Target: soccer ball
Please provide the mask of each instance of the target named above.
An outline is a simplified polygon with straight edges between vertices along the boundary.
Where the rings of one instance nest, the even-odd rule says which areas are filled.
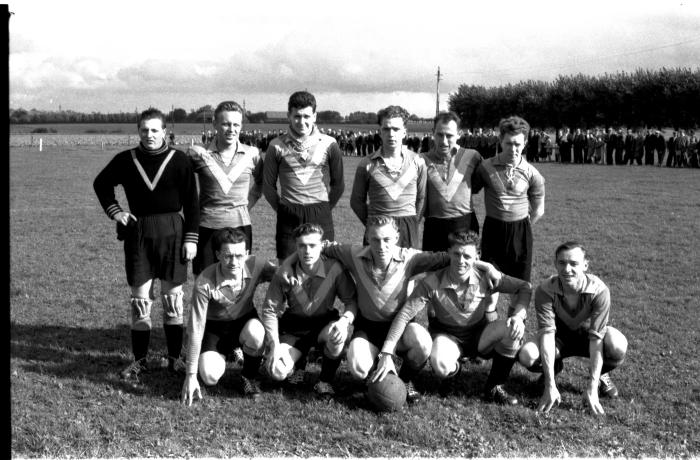
[[[367,395],[368,399],[377,410],[381,412],[386,412],[399,410],[406,403],[407,392],[403,380],[393,373],[389,373],[380,382],[369,382],[367,390]]]

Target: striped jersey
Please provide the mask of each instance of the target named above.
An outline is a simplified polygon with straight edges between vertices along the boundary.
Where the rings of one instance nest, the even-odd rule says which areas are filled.
[[[500,162],[498,155],[482,161],[474,177],[473,187],[477,192],[484,186],[484,200],[486,215],[492,218],[508,222],[518,221],[527,218],[530,213],[530,208],[535,209],[544,203],[545,195],[545,182],[543,176],[523,158],[516,167]]]
[[[335,300],[337,296],[344,305],[344,309],[338,309],[340,315],[347,310],[357,313],[355,284],[339,262],[322,255],[319,264],[315,273],[311,275],[306,274],[301,267],[297,258],[289,258],[281,265],[270,283],[265,300],[259,313],[269,337],[278,337],[278,317],[314,318],[326,316],[331,310],[335,309]],[[299,282],[293,286],[285,279],[295,278]]]
[[[472,195],[472,177],[482,160],[481,155],[475,150],[460,148],[444,160],[434,150],[421,154],[427,166],[426,200],[425,217],[444,218],[453,218],[462,216],[473,212]]]
[[[407,299],[407,289],[410,278],[416,274],[441,268],[449,265],[449,256],[443,252],[424,252],[410,248],[395,247],[395,251],[386,271],[381,273],[373,268],[372,258],[369,246],[360,246],[334,243],[330,243],[323,251],[325,255],[339,260],[350,273],[355,281],[357,292],[357,302],[359,313],[367,320],[378,322],[389,322]]]
[[[577,305],[569,306],[565,299],[562,283],[557,275],[553,275],[539,285],[535,292],[535,308],[538,325],[538,335],[548,332],[556,331],[557,334],[565,334],[570,331],[586,330],[591,339],[603,339],[606,334],[610,311],[610,293],[608,288],[596,275],[586,274],[586,283],[579,295]]]
[[[277,203],[303,205],[329,201],[330,206],[334,207],[344,191],[344,182],[342,154],[335,139],[319,132],[315,127],[312,134],[302,143],[288,132],[272,140],[269,145],[264,159],[263,192],[273,209],[277,210]],[[277,192],[278,179],[280,186],[280,196]]]
[[[380,150],[368,157],[363,158],[357,166],[350,201],[351,207],[360,220],[365,223],[368,216],[385,215],[395,217],[422,216],[425,199],[426,179],[426,164],[422,157],[409,149],[402,147],[402,161],[400,169],[393,170],[388,167]]]
[[[270,281],[277,267],[274,263],[256,257],[252,255],[247,257],[242,267],[242,273],[240,284],[224,273],[220,263],[213,264],[203,270],[195,281],[192,298],[192,303],[187,326],[188,335],[187,352],[187,359],[188,373],[196,373],[205,325],[207,320],[223,321],[231,321],[243,317],[254,309],[253,301],[256,287],[261,283]]]
[[[532,289],[529,282],[503,274],[497,284],[490,290],[487,274],[477,269],[473,269],[466,283],[454,283],[449,276],[450,267],[429,273],[417,282],[410,296],[393,321],[382,350],[393,353],[398,342],[401,337],[408,322],[425,308],[431,325],[438,323],[452,328],[457,327],[467,329],[479,323],[484,317],[487,308],[491,303],[493,293],[502,293],[517,294],[515,305],[526,309],[532,296]],[[511,307],[508,312],[510,316],[515,308]]]
[[[239,227],[251,224],[248,208],[253,206],[262,194],[262,174],[263,162],[259,149],[238,142],[230,165],[225,164],[214,141],[206,147],[196,145],[189,148],[188,153],[194,171],[199,177],[200,226],[215,229],[227,227]]]

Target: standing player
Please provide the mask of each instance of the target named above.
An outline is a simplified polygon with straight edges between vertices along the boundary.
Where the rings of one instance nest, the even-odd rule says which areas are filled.
[[[544,204],[545,192],[544,179],[537,170],[522,157],[522,152],[525,147],[529,126],[525,120],[516,116],[499,121],[501,151],[495,157],[484,160],[479,167],[474,178],[474,190],[478,191],[482,185],[484,189],[485,218],[481,251],[483,260],[494,264],[504,274],[530,282],[532,259],[532,232],[531,227],[544,213]]]
[[[214,233],[212,244],[219,262],[205,268],[197,278],[193,290],[192,306],[188,320],[188,336],[186,358],[187,372],[181,392],[181,401],[190,406],[195,396],[202,398],[197,373],[205,385],[215,385],[224,374],[226,367],[226,356],[239,346],[243,349],[244,360],[241,378],[241,390],[245,396],[255,398],[261,393],[257,377],[264,349],[264,330],[253,304],[256,287],[263,282],[270,281],[276,268],[274,264],[249,254],[245,246],[246,235],[238,229],[225,228]]]
[[[334,239],[332,208],[336,205],[344,190],[342,154],[335,139],[319,132],[316,126],[316,101],[313,95],[303,90],[291,95],[288,102],[288,118],[290,123],[288,132],[272,140],[267,150],[264,163],[263,193],[273,209],[277,212],[276,239],[277,256],[280,262],[296,250],[293,232],[296,227],[306,222],[319,223],[329,239]],[[278,178],[280,185],[280,196],[277,192]]]
[[[250,252],[252,244],[252,230],[249,209],[253,207],[262,194],[262,175],[263,161],[258,149],[238,142],[244,113],[242,107],[234,101],[224,101],[217,106],[214,112],[215,141],[207,146],[191,146],[188,151],[194,172],[198,175],[199,181],[200,226],[199,231],[199,251],[193,262],[193,272],[195,276],[200,274],[206,267],[216,262],[215,252],[211,241],[213,233],[220,229],[227,227],[239,229],[246,235],[246,249]]]
[[[117,154],[94,180],[94,189],[101,205],[109,217],[117,222],[118,238],[124,241],[126,279],[131,289],[130,310],[132,350],[135,360],[120,373],[123,379],[133,378],[146,371],[151,327],[151,310],[154,297],[153,279],[159,279],[163,310],[163,322],[168,352],[168,366],[171,371],[175,370],[182,344],[183,328],[183,300],[182,285],[187,279],[187,262],[195,257],[197,246],[199,213],[195,178],[187,157],[183,152],[169,148],[165,139],[165,115],[158,110],[151,108],[141,113],[137,124],[140,140],[138,147]],[[115,196],[115,188],[122,184],[130,210],[124,212]]]
[[[393,370],[393,361],[384,357],[392,355],[407,324],[425,309],[429,319],[429,329],[433,339],[430,361],[433,372],[440,378],[452,378],[459,374],[461,367],[460,361],[461,356],[494,358],[483,396],[488,400],[510,405],[518,404],[518,400],[502,388],[509,375],[524,335],[526,311],[532,292],[530,283],[497,272],[496,281],[490,289],[488,279],[474,266],[478,259],[479,236],[473,231],[452,233],[448,236],[450,266],[430,273],[419,281],[406,302],[396,315],[383,345],[377,371],[379,380]],[[516,301],[510,306],[507,320],[490,321],[486,318],[492,305],[490,297],[492,292],[516,294]]]
[[[585,399],[593,414],[603,414],[604,410],[599,401],[599,394],[613,398],[618,397],[618,391],[608,373],[621,364],[625,358],[627,347],[627,340],[621,332],[608,324],[610,312],[610,293],[608,287],[597,277],[587,273],[589,262],[584,248],[578,242],[566,242],[555,250],[555,266],[557,273],[540,284],[535,293],[535,306],[538,323],[538,340],[525,343],[519,354],[519,360],[524,367],[544,373],[544,390],[538,410],[547,412],[562,400],[554,378],[563,368],[563,359],[573,356],[589,357],[589,383],[585,393]]]
[[[311,347],[323,348],[323,358],[319,380],[313,388],[320,396],[331,396],[335,393],[331,384],[340,363],[341,355],[348,337],[348,328],[353,322],[357,312],[355,284],[337,261],[321,255],[323,244],[323,230],[318,224],[306,223],[296,228],[294,232],[297,248],[295,256],[286,259],[270,283],[261,314],[269,348],[268,370],[273,379],[280,381],[289,378],[290,383],[295,384],[303,382],[306,355]],[[335,310],[334,303],[337,296],[345,306],[342,311]]]
[[[425,198],[426,176],[425,162],[421,156],[405,147],[402,142],[406,135],[406,124],[408,117],[406,110],[398,106],[389,106],[378,112],[378,120],[382,142],[381,149],[360,161],[356,170],[350,202],[350,206],[362,223],[366,225],[368,217],[380,215],[394,217],[399,229],[398,246],[418,248],[418,228],[419,220],[422,215]]]
[[[347,351],[348,368],[352,376],[358,379],[366,379],[374,367],[379,350],[385,341],[393,319],[406,300],[409,281],[412,276],[447,266],[450,258],[446,253],[423,252],[410,248],[402,248],[397,245],[399,236],[397,224],[393,218],[386,216],[369,216],[365,233],[370,246],[362,246],[333,244],[324,249],[325,254],[339,260],[356,280],[357,288],[358,313],[352,338]],[[406,384],[408,402],[416,402],[421,396],[411,381],[425,365],[430,354],[432,342],[427,329],[417,321],[411,321],[397,340],[396,351],[403,356],[403,363],[398,375]],[[488,268],[489,264],[484,264],[481,268]]]
[[[461,232],[469,230],[479,233],[479,224],[472,205],[472,177],[482,159],[480,154],[475,150],[460,148],[458,144],[460,118],[453,112],[442,112],[435,117],[433,132],[434,148],[423,155],[427,168],[426,200],[422,250],[427,251],[445,251],[448,246],[448,235],[453,232]]]

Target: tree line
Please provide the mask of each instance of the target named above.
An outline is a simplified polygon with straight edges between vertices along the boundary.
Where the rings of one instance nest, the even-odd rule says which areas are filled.
[[[98,112],[84,113],[70,110],[50,111],[33,109],[27,110],[22,108],[16,109],[10,108],[9,117],[12,124],[77,123],[136,123],[138,115],[137,111],[131,112],[105,113]],[[317,122],[321,124],[377,124],[377,112],[355,111],[343,117],[338,111],[317,111]],[[171,123],[201,123],[210,126],[215,109],[210,104],[188,112],[181,108],[174,108],[167,112],[167,121]],[[263,123],[275,121],[267,118],[266,112],[253,112],[247,111],[246,118],[247,123]],[[424,121],[414,114],[409,117],[413,121]]]
[[[495,126],[502,117],[514,114],[522,116],[533,126],[545,128],[566,126],[586,128],[618,126],[694,128],[700,124],[700,68],[664,68],[657,70],[639,69],[631,73],[623,72],[593,76],[580,74],[564,76],[560,75],[553,82],[531,80],[495,87],[462,84],[449,99],[449,107],[462,117],[464,127]]]

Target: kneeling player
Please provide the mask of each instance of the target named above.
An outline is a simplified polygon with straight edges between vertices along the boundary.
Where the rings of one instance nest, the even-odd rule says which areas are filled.
[[[276,265],[249,255],[246,249],[246,235],[238,229],[225,228],[216,232],[213,238],[216,256],[219,262],[204,269],[196,279],[193,291],[192,306],[188,321],[188,335],[186,360],[187,372],[181,393],[181,400],[190,406],[195,396],[202,397],[196,371],[205,385],[215,385],[223,375],[226,367],[226,356],[239,346],[243,349],[244,360],[241,378],[241,389],[245,396],[255,397],[261,392],[256,379],[264,350],[264,329],[253,306],[253,298],[257,285],[270,280],[276,269]]]
[[[620,331],[608,325],[610,309],[610,291],[598,277],[586,273],[589,264],[585,249],[578,242],[566,242],[555,250],[555,265],[557,273],[540,284],[535,293],[535,306],[538,323],[538,342],[531,341],[525,344],[519,354],[520,363],[531,370],[543,372],[544,390],[538,409],[546,412],[562,400],[555,382],[555,374],[563,369],[563,359],[572,356],[590,357],[590,379],[585,395],[586,401],[593,414],[605,414],[599,400],[599,394],[613,398],[618,396],[618,390],[607,374],[623,362],[627,348],[627,340]]]
[[[262,309],[261,316],[270,348],[268,370],[273,379],[280,381],[289,378],[290,383],[297,384],[303,380],[308,350],[313,346],[324,349],[320,377],[313,389],[321,396],[331,396],[335,393],[331,384],[337,370],[348,335],[348,328],[353,323],[357,309],[354,283],[338,262],[321,255],[323,230],[319,224],[305,223],[294,229],[296,255],[286,259],[271,281]],[[341,316],[334,308],[334,301],[337,295],[345,306]]]
[[[445,253],[424,252],[398,246],[399,235],[398,226],[393,218],[386,216],[371,216],[367,219],[366,238],[369,243],[368,247],[332,244],[324,250],[325,254],[338,259],[350,272],[357,283],[358,303],[358,315],[352,339],[348,347],[347,358],[349,371],[355,378],[364,379],[369,376],[371,381],[381,381],[386,373],[370,373],[375,366],[375,359],[386,338],[393,319],[406,300],[408,284],[411,277],[423,272],[445,267],[450,261]],[[423,368],[430,354],[432,342],[427,329],[416,321],[411,321],[394,338],[394,347],[404,358],[398,375],[406,384],[408,402],[416,402],[421,396],[412,383],[413,378]],[[388,366],[392,358],[389,354],[380,354],[377,367]],[[387,372],[394,369],[393,362]]]
[[[425,309],[429,319],[429,327],[433,340],[430,360],[433,371],[440,378],[456,377],[461,368],[459,359],[463,356],[488,358],[493,356],[493,363],[487,381],[484,395],[486,399],[503,404],[518,404],[517,399],[509,394],[503,387],[513,365],[524,333],[524,320],[532,292],[530,283],[496,272],[493,288],[489,287],[489,279],[474,266],[478,259],[479,237],[474,231],[452,233],[448,235],[450,266],[430,273],[418,281],[409,298],[396,316],[382,348],[382,355],[391,355],[408,322]],[[487,320],[495,311],[486,311],[492,304],[490,297],[495,292],[515,294],[515,303],[509,310],[508,320]],[[392,369],[393,365],[390,360],[382,360],[378,367],[378,373],[384,374]]]

